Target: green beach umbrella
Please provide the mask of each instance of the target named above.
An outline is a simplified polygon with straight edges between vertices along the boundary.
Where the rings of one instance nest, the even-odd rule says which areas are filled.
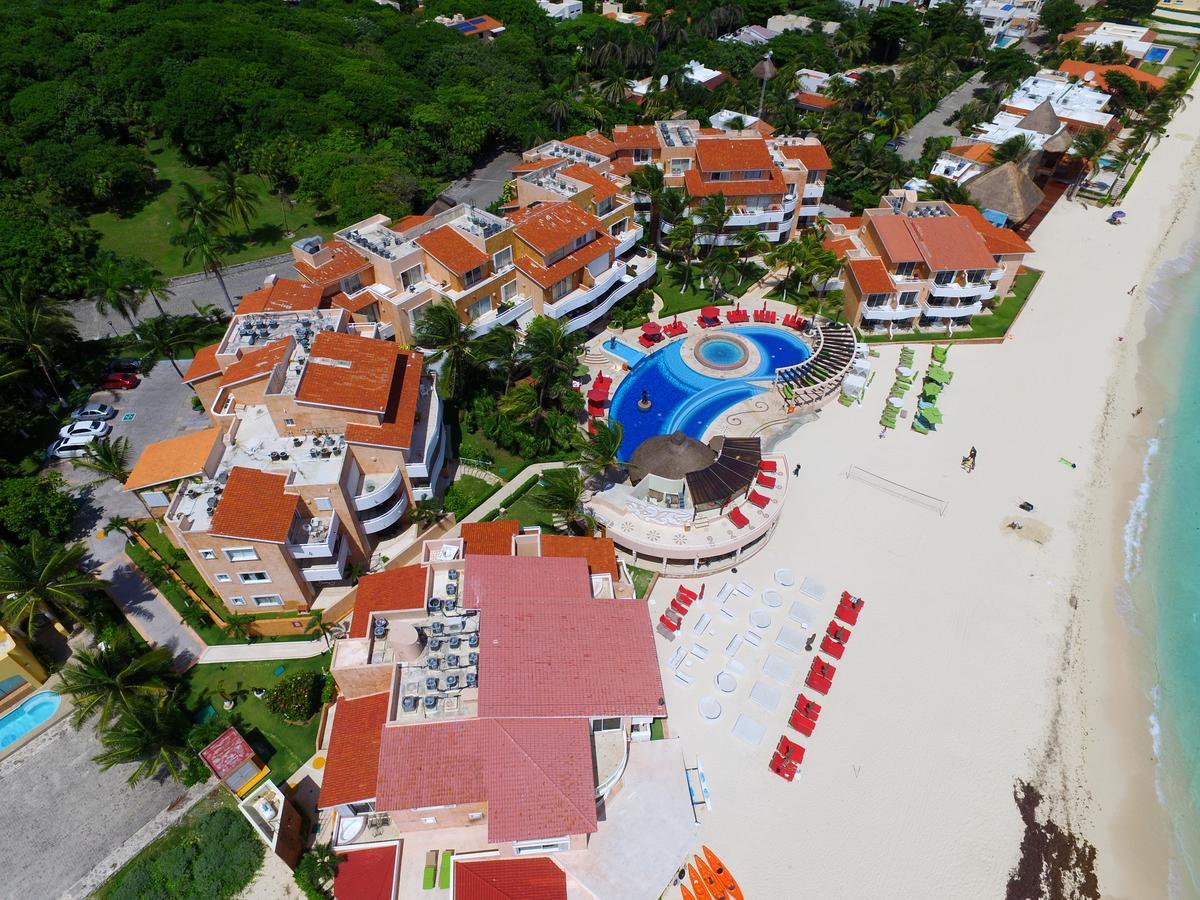
[[[938,408],[934,407],[929,407],[919,411],[919,416],[929,423],[934,424],[941,424],[943,420],[942,414]]]
[[[942,366],[931,365],[926,373],[928,378],[940,384],[944,384],[949,381],[949,374]]]
[[[940,393],[942,389],[942,385],[936,382],[930,382],[925,385],[922,394],[927,397],[937,397]]]

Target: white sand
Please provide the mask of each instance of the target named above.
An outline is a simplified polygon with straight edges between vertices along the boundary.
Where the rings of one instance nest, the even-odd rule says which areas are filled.
[[[1005,346],[954,347],[947,367],[956,374],[939,403],[947,422],[929,437],[909,431],[916,391],[905,400],[910,418],[881,441],[878,418],[891,384],[899,347],[885,348],[865,403],[849,410],[835,404],[776,448],[803,465],[771,545],[732,575],[713,576],[698,611],[714,613],[709,658],[684,668],[696,681],[688,688],[664,674],[672,732],[682,736],[689,765],[701,755],[714,799],[699,834],[723,859],[751,897],[816,896],[832,898],[999,897],[1016,862],[1023,827],[1012,798],[1016,779],[1029,779],[1051,792],[1056,817],[1097,846],[1102,892],[1113,897],[1165,897],[1167,834],[1154,798],[1140,669],[1119,660],[1110,583],[1119,574],[1120,534],[1141,464],[1132,454],[1117,473],[1106,455],[1136,446],[1126,438],[1143,295],[1126,296],[1133,283],[1146,284],[1180,237],[1169,228],[1181,201],[1184,166],[1198,169],[1193,153],[1200,105],[1191,104],[1144,168],[1126,205],[1128,225],[1106,226],[1106,212],[1061,201],[1035,234],[1030,264],[1047,272]],[[812,739],[803,739],[785,724],[810,656],[775,649],[770,640],[739,655],[748,668],[733,696],[718,693],[713,684],[726,642],[760,600],[744,600],[737,623],[717,615],[711,597],[726,579],[772,588],[772,572],[785,564],[798,576],[766,633],[774,639],[804,575],[816,575],[830,590],[815,627],[823,631],[843,587],[867,600]],[[796,660],[798,675],[775,711],[766,713],[747,698],[768,650]],[[945,516],[844,475],[851,464],[949,501]],[[789,785],[766,768],[781,733],[808,748],[799,778]],[[762,744],[752,749],[729,733],[739,711],[767,725]],[[720,699],[725,712],[715,724],[701,720],[696,703],[706,693]],[[1087,758],[1080,756],[1081,699],[1090,715]],[[958,462],[973,444],[979,449],[978,468],[968,476]],[[1104,660],[1123,676],[1115,685],[1096,677]],[[654,595],[659,609],[677,582],[661,581]],[[1019,535],[1003,527],[1017,517],[1029,524]],[[1016,507],[1025,498],[1038,507],[1031,517]],[[917,348],[917,365],[926,368],[930,350]],[[694,611],[681,632],[691,645]],[[676,647],[660,641],[663,664]],[[1047,752],[1057,735],[1067,752]],[[1100,704],[1122,715],[1099,716]]]

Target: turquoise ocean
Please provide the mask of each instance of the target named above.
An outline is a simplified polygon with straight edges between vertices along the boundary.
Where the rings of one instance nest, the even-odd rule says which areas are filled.
[[[1146,372],[1167,394],[1156,435],[1146,444],[1142,483],[1125,528],[1125,591],[1120,599],[1131,640],[1146,642],[1151,671],[1153,712],[1148,723],[1158,761],[1156,784],[1159,799],[1172,821],[1174,840],[1170,874],[1173,898],[1200,897],[1200,314],[1200,260],[1193,258],[1156,284],[1151,296],[1147,341],[1140,347]]]

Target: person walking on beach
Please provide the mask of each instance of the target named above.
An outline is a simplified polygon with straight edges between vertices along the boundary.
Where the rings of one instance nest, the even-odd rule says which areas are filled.
[[[1141,414],[1144,408],[1140,406],[1132,413],[1132,417],[1136,417],[1135,418]]]
[[[792,473],[793,477],[799,477],[801,466],[798,462],[794,467],[794,468]]]
[[[1132,286],[1127,293],[1128,296],[1132,296],[1137,287],[1136,283]]]

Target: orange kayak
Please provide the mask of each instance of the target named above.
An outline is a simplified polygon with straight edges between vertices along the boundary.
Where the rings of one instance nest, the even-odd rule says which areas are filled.
[[[718,856],[706,846],[702,846],[703,851],[706,862],[716,877],[718,882],[725,890],[731,900],[744,900],[740,887]]]
[[[713,871],[704,860],[696,855],[695,860],[708,892],[714,900],[727,900],[728,895],[725,888],[717,879]]]
[[[710,895],[701,876],[698,872],[695,866],[690,863],[687,866],[692,888],[695,895],[695,900],[710,900]]]
[[[682,900],[695,900],[694,896],[686,887],[681,884],[680,887],[682,895]]]

